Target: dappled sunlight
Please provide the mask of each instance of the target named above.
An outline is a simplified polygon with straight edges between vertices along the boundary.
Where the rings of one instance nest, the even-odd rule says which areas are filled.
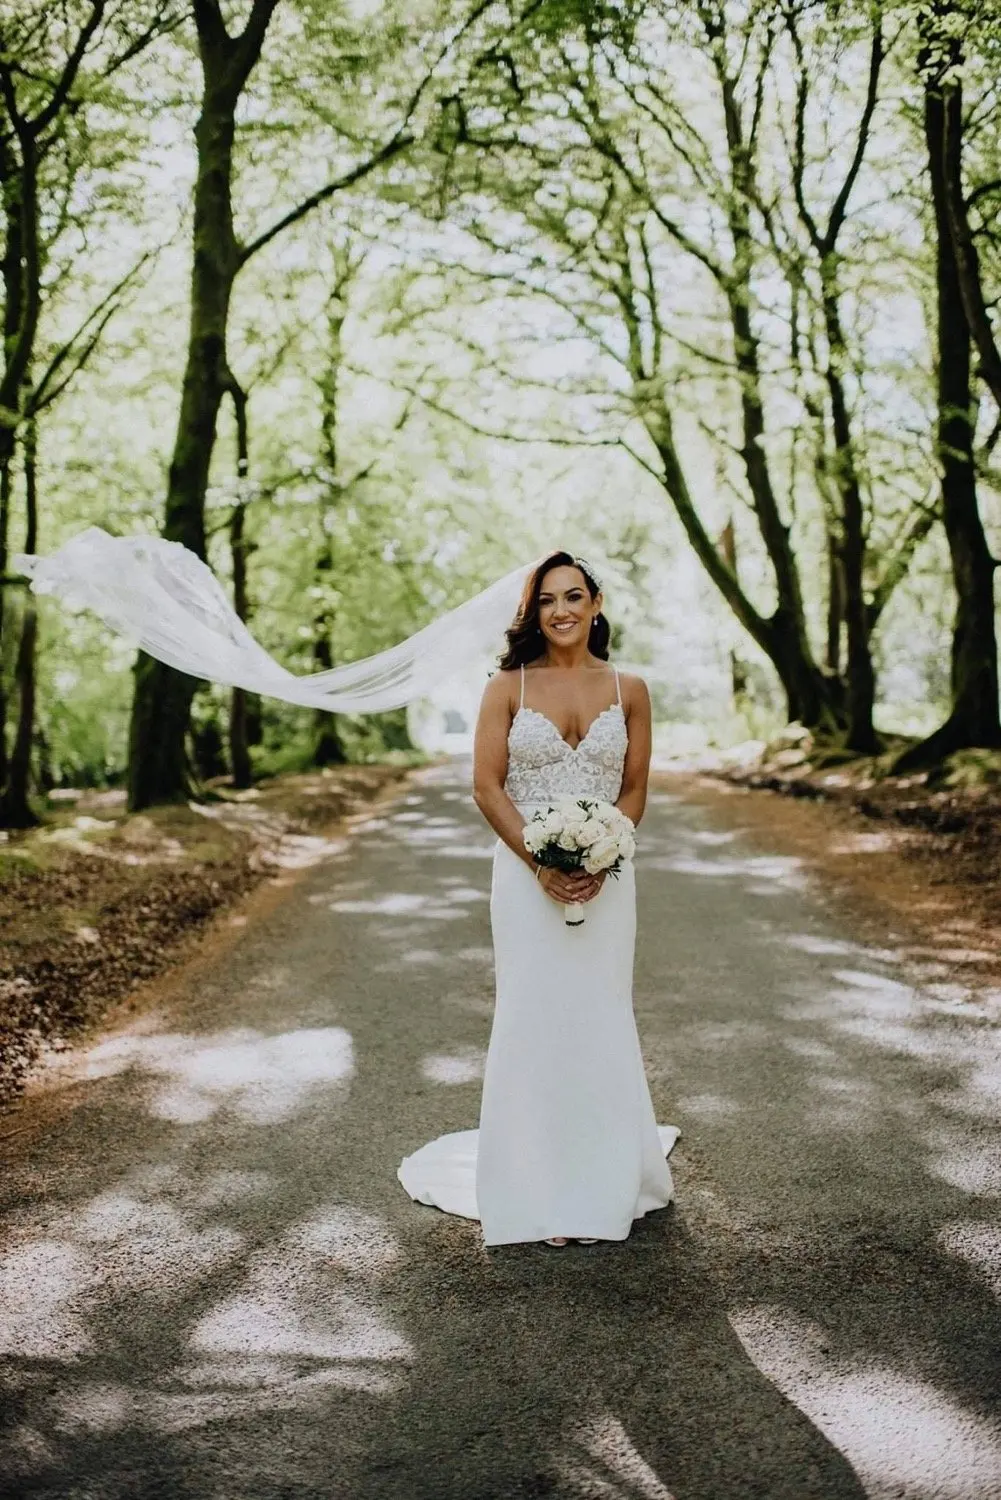
[[[937,1244],[942,1253],[960,1260],[990,1291],[1001,1302],[1001,1224],[971,1220],[956,1222],[943,1226],[937,1237]]]
[[[428,907],[434,905],[433,898],[419,893],[392,892],[366,899],[338,899],[329,903],[329,910],[347,914],[381,914],[392,915],[422,912]]]
[[[730,1316],[730,1323],[752,1361],[849,1459],[865,1486],[869,1500],[968,1500],[1001,1492],[1001,1428],[959,1405],[952,1397],[916,1375],[901,1373],[882,1360],[834,1351],[832,1337],[825,1329],[778,1306],[744,1307]]]
[[[266,843],[254,852],[254,862],[259,867],[286,871],[308,869],[344,852],[349,842],[343,833],[333,834],[306,833],[288,829],[286,816],[277,808],[264,808],[251,800],[235,803],[224,801],[215,803],[189,802],[188,806],[192,812],[231,831],[253,826],[259,834],[266,836]]]
[[[106,1270],[119,1290],[142,1291],[153,1296],[172,1295],[186,1280],[200,1277],[236,1252],[242,1242],[241,1236],[228,1227],[194,1228],[186,1215],[170,1204],[148,1202],[122,1191],[109,1191],[91,1200],[79,1214],[63,1224],[63,1233],[108,1255],[108,1265],[95,1268],[102,1276]]]
[[[643,858],[643,867],[684,875],[692,875],[714,879],[748,880],[753,883],[751,889],[756,894],[771,894],[773,889],[780,891],[800,891],[806,888],[807,880],[803,861],[796,857],[780,856],[748,855],[740,859],[682,854],[674,856],[648,855]]]
[[[438,845],[435,850],[435,857],[478,861],[489,864],[492,860],[494,852],[493,846],[485,846],[478,844],[457,844]]]
[[[560,1477],[569,1488],[569,1494],[611,1500],[677,1500],[651,1466],[637,1450],[622,1422],[610,1413],[604,1413],[579,1427],[555,1454],[555,1465]]]
[[[445,893],[450,901],[466,905],[489,901],[489,891],[460,882],[446,881],[444,885]]]
[[[420,1070],[422,1076],[432,1082],[444,1084],[463,1084],[475,1081],[483,1077],[486,1054],[486,1048],[470,1046],[458,1049],[454,1053],[429,1055],[421,1059]]]
[[[355,1072],[351,1034],[341,1027],[305,1028],[268,1037],[247,1028],[201,1036],[166,1034],[116,1036],[87,1050],[74,1064],[73,1073],[82,1078],[107,1077],[133,1070],[156,1079],[145,1104],[152,1115],[179,1124],[201,1123],[223,1108],[245,1121],[265,1125],[288,1120],[314,1089],[346,1084]]]
[[[392,891],[364,898],[353,897],[337,898],[329,902],[329,910],[346,915],[418,916],[433,921],[447,921],[459,919],[466,915],[470,906],[489,901],[489,891],[469,886],[461,882],[439,882],[433,892],[414,892]]]
[[[94,1278],[94,1257],[79,1247],[54,1239],[41,1237],[4,1251],[0,1258],[0,1352],[28,1359],[73,1360],[91,1346],[91,1337],[78,1302]]]
[[[17,1224],[17,1241],[0,1256],[0,1350],[25,1359],[74,1360],[95,1346],[89,1319],[102,1298],[126,1292],[168,1301],[239,1253],[243,1237],[226,1224],[205,1225],[202,1220],[206,1207],[228,1205],[238,1185],[259,1192],[267,1186],[265,1174],[212,1173],[192,1186],[174,1165],[151,1170],[141,1169],[74,1207],[50,1211],[40,1209]]]
[[[839,1063],[841,1054],[831,1046],[814,1039],[792,1035],[784,1035],[780,1040],[783,1048],[797,1055],[819,1063],[828,1063],[835,1066]]]
[[[287,871],[307,869],[328,859],[342,851],[345,846],[345,840],[341,839],[302,834],[284,834],[281,839],[279,846],[273,850],[262,851],[257,857],[260,864]]]
[[[922,1052],[934,1047],[933,1041],[904,1026],[892,1023],[918,1020],[927,1012],[927,1003],[917,990],[890,977],[859,970],[835,970],[825,979],[819,978],[815,984],[797,986],[803,997],[795,1003],[783,1006],[781,1013],[784,1019],[800,1022],[823,1021],[846,1034],[876,1041],[888,1048]]]
[[[872,831],[860,831],[841,834],[828,842],[828,850],[835,855],[847,855],[884,852],[890,849],[899,847],[911,841],[912,837],[907,830],[901,828]]]
[[[710,1093],[678,1097],[677,1108],[682,1115],[691,1115],[702,1123],[711,1124],[714,1120],[729,1119],[741,1112],[742,1107],[737,1100]]]
[[[739,1042],[754,1046],[767,1044],[770,1039],[769,1028],[761,1022],[735,1020],[733,1021],[703,1021],[693,1022],[684,1028],[685,1041],[693,1040],[712,1048]]]
[[[939,1151],[931,1151],[927,1163],[928,1170],[942,1181],[974,1197],[1001,1198],[1001,1156],[995,1143],[978,1142],[973,1136]]]
[[[810,1107],[804,1118],[804,1129],[810,1132],[838,1131],[843,1135],[849,1133],[867,1133],[877,1128],[883,1117],[885,1106],[881,1091],[872,1083],[857,1078],[814,1073],[805,1077],[804,1084],[811,1096]]]
[[[838,958],[852,958],[860,960],[896,963],[900,961],[900,954],[894,950],[869,947],[852,941],[810,933],[793,933],[783,932],[781,938],[782,946],[815,956]]]
[[[170,1433],[272,1411],[318,1411],[327,1392],[338,1389],[384,1398],[399,1391],[414,1360],[412,1344],[389,1321],[379,1299],[378,1282],[401,1264],[401,1245],[381,1218],[339,1201],[322,1206],[269,1237],[267,1247],[247,1254],[245,1237],[226,1224],[205,1222],[206,1211],[227,1209],[278,1186],[266,1173],[221,1169],[191,1178],[175,1163],[143,1167],[74,1207],[21,1216],[17,1242],[0,1257],[0,1350],[18,1361],[6,1388],[37,1391],[35,1422],[4,1434],[5,1473],[25,1477],[61,1461],[59,1441],[111,1436],[128,1428]],[[163,1328],[124,1384],[117,1373],[131,1337],[153,1315]],[[191,1321],[186,1299],[212,1287],[216,1279],[226,1288]],[[40,1389],[31,1362],[42,1361],[44,1389]]]
[[[957,998],[954,972],[923,988],[903,983],[898,951],[859,942],[803,895],[798,861],[750,859],[732,834],[684,826],[685,806],[658,821],[640,857],[648,946],[639,946],[636,997],[643,1056],[660,1118],[681,1124],[676,1207],[637,1223],[627,1246],[483,1248],[477,1225],[394,1198],[393,1169],[407,1144],[474,1123],[493,1002],[488,870],[458,860],[491,858],[467,819],[423,821],[443,804],[400,799],[358,834],[350,859],[323,867],[241,945],[231,970],[193,973],[204,1036],[152,1014],[68,1063],[74,1171],[38,1191],[24,1168],[30,1209],[7,1213],[7,1248],[0,1256],[0,1339],[16,1408],[3,1458],[42,1495],[80,1463],[129,1494],[138,1453],[157,1454],[165,1494],[180,1471],[247,1490],[406,1494],[445,1457],[456,1494],[475,1493],[477,1478],[507,1494],[529,1473],[569,1500],[719,1500],[740,1494],[782,1495],[787,1476],[804,1475],[803,1493],[841,1496],[869,1500],[971,1500],[970,1477],[996,1484],[994,1436],[977,1401],[1001,1288],[1001,1238],[990,1220],[1001,1193],[1001,1173],[987,1133],[1001,1107],[1001,1071],[990,1027]],[[100,1112],[127,1136],[131,1171],[86,1161]],[[954,929],[949,947],[974,951],[981,938]]]
[[[400,1261],[399,1243],[380,1219],[337,1202],[317,1211],[249,1259],[240,1286],[213,1306],[193,1327],[187,1345],[196,1359],[176,1372],[182,1385],[212,1387],[205,1397],[173,1396],[159,1402],[159,1419],[171,1427],[212,1420],[220,1414],[231,1414],[234,1408],[273,1409],[310,1391],[335,1385],[384,1395],[396,1389],[414,1357],[413,1345],[386,1320],[370,1285]],[[228,1387],[252,1387],[248,1399],[225,1394]]]

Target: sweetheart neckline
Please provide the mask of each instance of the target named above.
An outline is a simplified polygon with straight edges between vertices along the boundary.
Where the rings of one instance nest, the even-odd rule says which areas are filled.
[[[624,712],[621,704],[617,702],[606,707],[593,719],[586,732],[576,746],[572,746],[560,732],[555,723],[545,714],[529,706],[520,706],[515,715],[512,726],[519,715],[523,713],[533,714],[549,725],[557,737],[571,754],[577,754],[586,742],[599,721],[607,714],[617,710],[624,716]]]

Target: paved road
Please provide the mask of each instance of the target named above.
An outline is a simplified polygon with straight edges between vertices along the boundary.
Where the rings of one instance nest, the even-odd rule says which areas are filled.
[[[94,1046],[5,1127],[0,1195],[0,1481],[3,1495],[127,1500],[440,1500],[695,1500],[901,1497],[905,1500],[988,1500],[1001,1495],[1001,1357],[997,1035],[977,1012],[908,987],[895,951],[861,949],[792,860],[753,849],[715,812],[658,792],[643,830],[636,1007],[658,1118],[684,1129],[673,1159],[679,1204],[641,1222],[624,1246],[482,1248],[476,1226],[412,1204],[394,1179],[399,1158],[439,1132],[474,1125],[492,1002],[487,900],[490,840],[467,801],[461,767],[425,773],[277,899],[252,901],[252,920],[186,970],[159,1010]]]

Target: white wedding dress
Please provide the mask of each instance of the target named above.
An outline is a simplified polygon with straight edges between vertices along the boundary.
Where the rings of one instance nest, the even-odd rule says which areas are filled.
[[[484,1075],[479,1129],[445,1134],[403,1159],[397,1177],[414,1200],[481,1222],[486,1245],[534,1241],[556,1236],[625,1240],[636,1218],[673,1201],[673,1182],[666,1158],[680,1132],[674,1127],[656,1125],[631,1003],[635,931],[635,888],[633,864],[627,861],[618,879],[607,878],[578,928],[565,925],[562,907],[545,894],[529,867],[497,840],[490,906],[496,969],[496,1004]],[[585,795],[614,802],[619,795],[628,736],[616,671],[616,700],[595,719],[578,747],[570,747],[548,717],[524,705],[524,672],[522,668],[520,706],[509,731],[506,792],[526,816],[563,794]]]

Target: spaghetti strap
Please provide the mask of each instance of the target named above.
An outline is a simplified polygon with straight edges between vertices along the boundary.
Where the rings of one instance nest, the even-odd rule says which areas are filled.
[[[622,706],[621,689],[618,669],[613,667],[613,670],[615,677],[617,700],[617,704],[621,707]]]
[[[525,669],[523,664],[520,668],[521,682],[520,703],[518,708],[524,708],[525,677]]]

